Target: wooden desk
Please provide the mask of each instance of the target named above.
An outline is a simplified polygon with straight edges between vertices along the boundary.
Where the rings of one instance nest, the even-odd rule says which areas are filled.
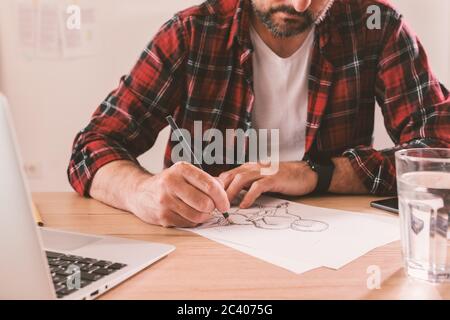
[[[104,295],[101,299],[450,299],[450,285],[434,285],[407,278],[403,272],[399,242],[377,249],[362,257],[338,271],[321,268],[304,274],[298,275],[188,232],[146,225],[132,215],[110,208],[95,201],[81,198],[72,193],[43,193],[34,195],[34,199],[48,227],[87,233],[109,235],[149,241],[169,243],[177,247],[175,252]],[[384,214],[380,211],[370,208],[369,202],[375,198],[363,196],[361,197],[339,197],[303,198],[298,201],[309,205],[370,213]],[[381,267],[382,277],[381,290],[371,290],[367,289],[367,268],[372,265]]]

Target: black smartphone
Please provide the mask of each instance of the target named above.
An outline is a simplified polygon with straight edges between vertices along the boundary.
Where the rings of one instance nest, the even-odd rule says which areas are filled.
[[[371,202],[371,206],[375,208],[387,211],[398,214],[399,213],[399,209],[398,198],[391,198],[387,199]]]

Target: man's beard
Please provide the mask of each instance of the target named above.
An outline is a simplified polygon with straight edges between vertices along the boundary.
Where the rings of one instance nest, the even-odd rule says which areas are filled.
[[[298,12],[292,6],[282,5],[268,9],[270,10],[263,11],[257,8],[253,0],[251,1],[256,15],[260,20],[276,38],[288,38],[302,33],[314,25],[315,19],[310,10],[303,12]],[[279,23],[275,21],[274,16],[278,13],[286,13],[293,17],[283,19],[284,23]]]

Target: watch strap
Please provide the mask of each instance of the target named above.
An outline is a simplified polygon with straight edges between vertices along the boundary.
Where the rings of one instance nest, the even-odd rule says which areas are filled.
[[[334,163],[330,160],[326,162],[317,163],[308,158],[307,163],[311,169],[316,172],[318,176],[318,180],[317,185],[313,193],[316,194],[323,194],[328,192],[330,187],[335,168]]]

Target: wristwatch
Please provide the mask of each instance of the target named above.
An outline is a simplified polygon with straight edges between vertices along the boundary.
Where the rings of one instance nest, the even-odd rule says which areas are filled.
[[[335,165],[331,159],[326,161],[316,162],[309,158],[305,161],[313,171],[317,173],[318,177],[318,182],[313,194],[323,194],[328,192],[330,187],[333,175],[335,169]]]

